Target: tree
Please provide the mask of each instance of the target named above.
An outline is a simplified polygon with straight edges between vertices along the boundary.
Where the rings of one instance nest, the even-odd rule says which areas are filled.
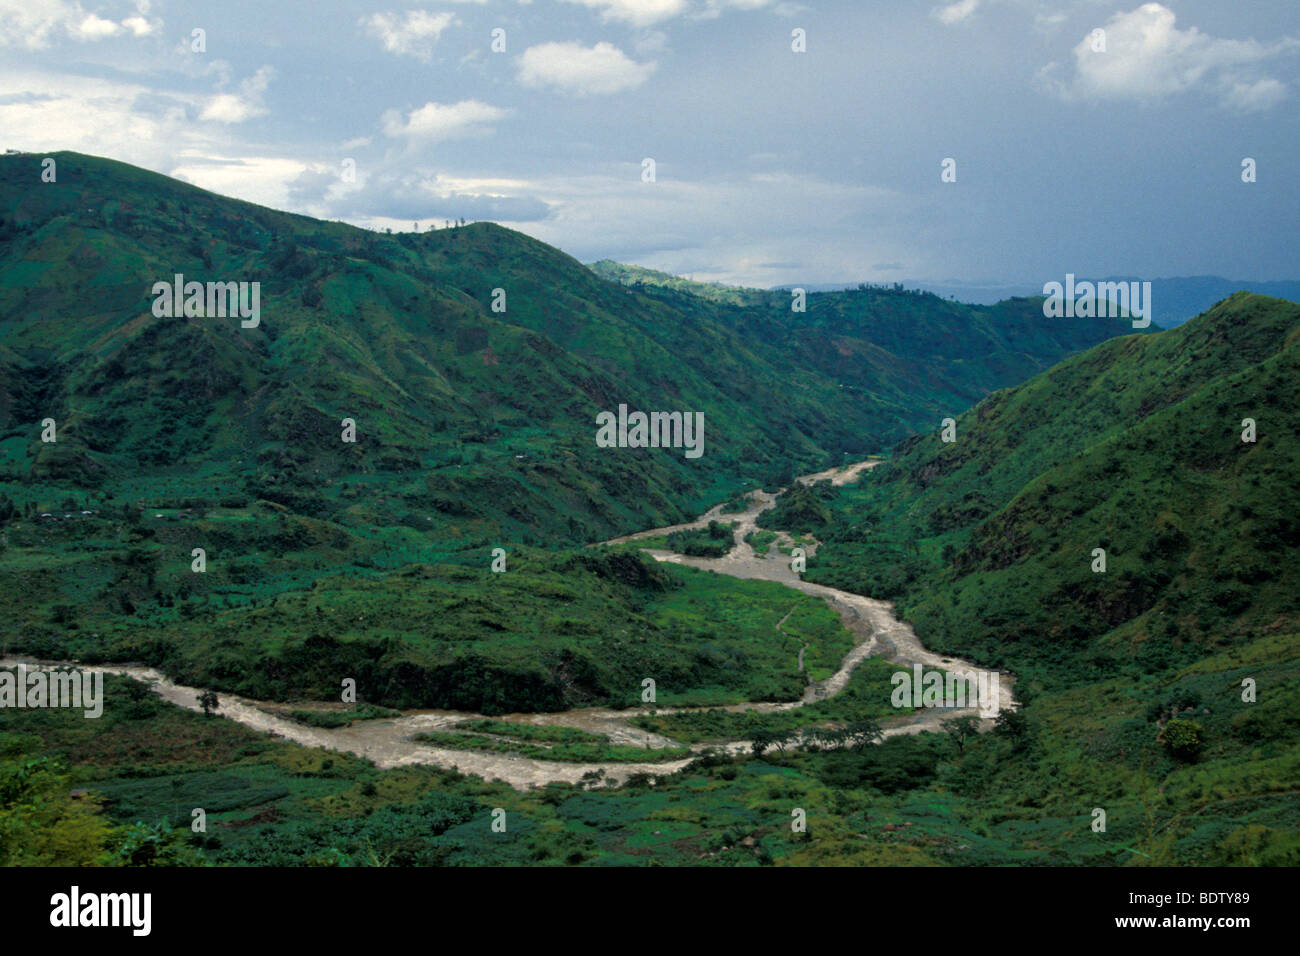
[[[967,742],[979,733],[979,719],[973,716],[963,716],[942,722],[942,727],[956,745],[959,752],[964,752],[964,748]]]
[[[173,829],[163,822],[149,825],[138,821],[126,830],[114,852],[111,861],[114,865],[148,867],[199,866],[206,865],[206,859],[197,851],[187,845],[188,834],[180,830]]]
[[[1159,737],[1166,749],[1175,759],[1186,762],[1192,762],[1198,757],[1205,745],[1203,727],[1195,720],[1170,720]]]
[[[875,720],[864,719],[850,722],[844,730],[844,736],[852,750],[860,750],[883,739],[883,734],[879,725]]]
[[[842,728],[817,728],[812,731],[811,736],[817,743],[829,749],[834,749],[843,745],[848,737],[847,731]]]
[[[213,691],[209,689],[202,692],[197,699],[200,706],[202,707],[205,717],[210,717],[213,711],[219,709],[219,702],[218,695]]]
[[[112,825],[101,814],[100,800],[95,794],[74,792],[71,788],[73,781],[61,765],[45,756],[34,757],[10,750],[0,761],[0,866],[88,866],[98,863],[113,834]]]
[[[1022,748],[1029,738],[1029,722],[1020,709],[1014,710],[1001,710],[994,724],[994,732],[997,736],[1010,740],[1015,750]]]

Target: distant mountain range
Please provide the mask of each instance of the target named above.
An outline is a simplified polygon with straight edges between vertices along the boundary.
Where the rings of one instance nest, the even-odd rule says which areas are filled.
[[[1300,299],[1300,280],[1259,281],[1226,279],[1217,275],[1151,279],[1153,322],[1163,328],[1173,328],[1206,311],[1238,290],[1292,300]],[[970,303],[992,303],[1015,297],[1038,297],[1042,295],[1042,286],[950,281],[907,280],[899,284],[904,288],[930,291],[942,297]],[[1078,276],[1096,282],[1140,281],[1142,276]],[[846,288],[841,285],[819,285],[806,287],[820,291]],[[1051,277],[1055,281],[1063,281],[1063,277]]]
[[[1300,300],[1300,280],[1260,281],[1226,279],[1217,275],[1150,279],[1155,312],[1152,319],[1161,328],[1172,328],[1206,311],[1218,302],[1241,290],[1292,300]],[[650,269],[603,260],[589,265],[598,273],[630,284],[655,285],[692,291],[703,298],[741,303],[754,300],[756,293],[775,291],[789,292],[795,285],[787,284],[764,290],[695,281]],[[909,279],[901,282],[866,284],[868,288],[927,292],[962,303],[989,305],[1015,298],[1034,298],[1043,296],[1042,285],[950,280],[944,281]],[[859,287],[857,283],[802,283],[797,286],[811,293],[851,291]],[[1080,276],[1094,282],[1144,281],[1140,276]],[[1064,281],[1064,276],[1054,276],[1051,281]]]

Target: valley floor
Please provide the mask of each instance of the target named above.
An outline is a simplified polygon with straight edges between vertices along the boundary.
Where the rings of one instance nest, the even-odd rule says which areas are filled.
[[[656,549],[648,552],[657,559],[737,577],[772,581],[825,600],[856,638],[834,675],[808,684],[802,699],[784,702],[745,702],[720,708],[582,708],[562,712],[504,715],[497,720],[534,727],[570,728],[606,737],[610,744],[655,750],[682,746],[670,737],[639,728],[631,722],[640,717],[661,717],[708,709],[762,713],[784,712],[832,698],[844,691],[856,667],[874,656],[906,669],[915,664],[960,674],[974,668],[967,661],[926,651],[909,625],[897,618],[890,603],[801,580],[777,547],[760,557],[744,538],[755,531],[758,514],[772,506],[777,496],[760,491],[751,493],[746,511],[726,516],[733,523],[735,547],[719,559],[696,558]],[[691,744],[689,757],[656,762],[566,762],[531,758],[511,753],[454,749],[421,742],[416,735],[449,730],[467,721],[485,719],[478,713],[429,709],[405,713],[401,718],[359,720],[349,726],[333,728],[308,726],[285,715],[292,708],[221,693],[219,714],[250,728],[311,747],[322,747],[359,756],[384,769],[415,764],[431,765],[524,788],[556,782],[575,783],[598,774],[603,782],[616,785],[639,773],[656,777],[680,771],[702,752],[741,754],[753,751],[751,738],[716,739]],[[103,671],[142,681],[171,704],[197,712],[204,689],[176,683],[157,670],[139,666],[101,665]],[[886,721],[882,727],[882,738],[940,730],[943,721],[965,716],[975,716],[987,728],[994,720],[973,709],[926,709]],[[879,462],[866,461],[801,477],[800,482],[828,480],[839,486],[854,480]],[[663,536],[672,531],[701,527],[720,516],[716,507],[695,521],[603,542],[608,546]],[[999,710],[1015,708],[1008,678],[999,686]],[[778,531],[778,543],[790,544],[790,536]],[[794,750],[805,744],[802,737],[788,744]],[[0,667],[14,667],[18,659],[0,661]],[[67,666],[43,661],[42,666]]]

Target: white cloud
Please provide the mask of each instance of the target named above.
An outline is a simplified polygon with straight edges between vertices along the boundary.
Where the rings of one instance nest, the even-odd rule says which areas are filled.
[[[916,234],[916,202],[890,188],[831,181],[807,174],[733,174],[683,181],[662,165],[655,185],[641,183],[639,158],[618,168],[568,176],[543,177],[520,186],[547,203],[552,213],[543,220],[515,226],[586,261],[608,256],[677,273],[693,272],[701,279],[760,285],[871,275],[866,264],[902,259],[911,271],[931,265]],[[816,228],[805,230],[773,230],[772,222],[815,221]],[[874,227],[864,234],[862,223],[871,222]]]
[[[1095,50],[1091,34],[1074,47],[1075,72],[1067,82],[1057,79],[1057,64],[1049,64],[1040,75],[1052,90],[1067,99],[1126,99],[1153,101],[1198,89],[1216,92],[1225,104],[1241,109],[1262,109],[1274,105],[1287,94],[1281,81],[1259,75],[1259,64],[1283,52],[1300,48],[1299,42],[1289,37],[1268,45],[1256,41],[1216,38],[1193,28],[1177,29],[1175,12],[1159,3],[1147,3],[1131,12],[1114,15],[1105,25],[1105,51]]]
[[[510,111],[475,100],[465,100],[457,103],[444,105],[432,101],[408,114],[405,120],[397,110],[387,111],[382,118],[384,132],[389,137],[428,141],[455,139],[488,133],[492,124],[508,116]]]
[[[275,71],[270,66],[263,66],[251,77],[241,83],[239,94],[224,93],[215,95],[207,100],[199,115],[199,120],[230,124],[239,123],[259,115],[264,115],[267,111],[262,104],[262,95]]]
[[[379,38],[387,51],[400,55],[411,55],[428,62],[432,49],[442,32],[456,19],[453,13],[434,13],[423,10],[406,11],[405,17],[395,13],[376,13],[360,21],[371,34]]]
[[[161,21],[149,21],[142,15],[148,11],[148,2],[137,3],[135,15],[129,16],[119,22],[85,10],[77,0],[0,0],[0,46],[20,46],[30,50],[46,49],[63,36],[83,42],[92,42],[113,37],[126,31],[137,37],[149,35],[161,26]]]
[[[694,19],[714,19],[729,10],[751,11],[771,7],[776,0],[700,0],[700,5],[692,10],[690,0],[562,0],[568,3],[580,5],[601,11],[602,20],[627,23],[635,27],[647,27],[688,13]],[[788,15],[803,8],[798,4],[786,2],[776,4],[775,10],[782,15]],[[518,0],[524,4],[530,0]]]
[[[155,23],[148,20],[141,16],[134,16],[126,18],[122,21],[122,25],[131,31],[133,35],[138,37],[150,35],[160,24]]]
[[[942,22],[949,25],[961,22],[969,18],[978,9],[980,0],[957,0],[933,11],[933,15]]]
[[[519,57],[519,81],[525,85],[534,87],[553,86],[563,91],[579,95],[600,95],[617,93],[641,86],[655,69],[656,63],[636,63],[611,43],[601,42],[590,48],[571,42],[552,42],[530,47]]]
[[[626,22],[638,27],[647,26],[682,14],[687,9],[687,0],[565,0],[563,1],[601,10],[602,19]]]
[[[94,14],[87,14],[76,27],[72,34],[78,39],[85,40],[96,40],[115,35],[123,28],[116,22],[104,19]]]
[[[771,5],[772,0],[705,0],[705,7],[702,13],[697,16],[701,19],[711,19],[719,16],[728,10],[752,11],[765,8]],[[777,12],[784,15],[790,12],[789,5],[782,5]]]
[[[84,76],[69,76],[30,71],[0,71],[0,129],[4,130],[5,145],[35,151],[72,150],[111,158],[160,171],[168,171],[180,156],[203,157],[230,152],[228,130],[193,122],[194,115],[212,100],[197,94],[172,92],[144,85]],[[250,194],[241,190],[238,195],[252,199]]]
[[[284,209],[289,205],[289,184],[311,167],[302,161],[287,158],[254,156],[233,157],[206,153],[174,167],[167,173],[173,177],[219,194],[236,197],[273,208]]]
[[[1264,78],[1253,82],[1240,80],[1229,76],[1222,81],[1221,90],[1225,103],[1242,111],[1258,111],[1270,108],[1285,98],[1287,94],[1285,85],[1276,79]]]

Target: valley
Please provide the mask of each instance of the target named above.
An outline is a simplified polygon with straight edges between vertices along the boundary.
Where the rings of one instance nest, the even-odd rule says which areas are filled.
[[[307,746],[349,752],[385,769],[422,762],[522,788],[557,782],[574,783],[597,775],[604,785],[617,785],[635,774],[669,775],[685,768],[692,758],[661,762],[559,763],[508,754],[489,754],[427,746],[412,737],[484,718],[479,713],[451,711],[424,711],[399,718],[360,720],[354,726],[332,729],[306,726],[282,715],[287,711],[312,704],[297,702],[276,708],[234,695],[221,694],[220,715],[252,729]],[[774,495],[755,494],[748,510],[734,517],[738,523],[732,556],[712,561],[653,551],[654,558],[737,577],[770,580],[826,600],[853,634],[856,643],[829,678],[809,683],[800,699],[787,702],[740,702],[722,708],[731,713],[787,711],[832,698],[844,690],[858,664],[873,655],[904,668],[918,663],[939,669],[964,670],[972,666],[963,661],[926,652],[907,625],[895,618],[889,604],[801,580],[776,551],[760,559],[743,539],[760,512],[773,504]],[[555,713],[503,714],[498,720],[513,724],[581,730],[607,738],[610,743],[656,750],[680,746],[676,740],[635,728],[630,721],[642,716],[667,717],[705,707],[614,710],[587,708]],[[106,672],[140,681],[173,706],[199,711],[202,689],[177,684],[158,671],[144,666],[98,666]],[[978,713],[972,709],[939,710],[888,720],[882,723],[881,737],[939,731],[942,721]],[[841,487],[879,463],[868,461],[800,477],[801,482],[824,480]],[[751,739],[709,741],[691,746],[691,752],[742,754],[756,750]],[[671,529],[656,529],[606,544],[662,535]],[[1005,690],[999,703],[1005,710],[1015,708],[1010,692]],[[797,735],[785,744],[797,749],[803,740]],[[0,667],[15,667],[19,661],[4,659]],[[712,510],[686,528],[708,521]]]

